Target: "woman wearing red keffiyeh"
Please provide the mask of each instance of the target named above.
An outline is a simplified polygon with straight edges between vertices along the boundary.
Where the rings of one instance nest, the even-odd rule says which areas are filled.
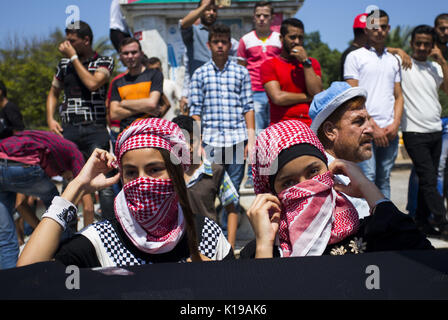
[[[189,165],[189,152],[184,135],[176,124],[163,119],[149,118],[134,121],[128,128],[121,133],[116,142],[116,157],[103,150],[96,149],[80,173],[68,186],[61,197],[56,197],[26,246],[17,265],[24,265],[54,258],[67,265],[76,265],[80,267],[97,267],[124,266],[163,262],[214,260],[233,258],[233,251],[219,227],[212,220],[205,218],[196,222],[188,200],[183,174],[183,169]],[[115,219],[94,223],[58,248],[58,237],[76,209],[73,204],[82,195],[115,183],[121,178],[123,189],[115,199]],[[109,179],[104,175],[117,166],[120,173]]]
[[[258,135],[253,155],[253,167],[254,189],[257,197],[247,213],[256,237],[255,241],[248,244],[241,252],[241,258],[264,258],[276,256],[305,256],[331,254],[359,253],[369,251],[408,249],[432,249],[431,243],[418,230],[411,219],[399,211],[389,200],[385,199],[379,189],[365,177],[356,165],[348,161],[336,160],[328,167],[324,149],[318,139],[308,126],[297,120],[279,122],[267,128]],[[371,208],[372,215],[359,221],[358,212],[341,192],[353,196],[365,198]],[[349,186],[335,185],[332,174],[344,174],[352,180]]]

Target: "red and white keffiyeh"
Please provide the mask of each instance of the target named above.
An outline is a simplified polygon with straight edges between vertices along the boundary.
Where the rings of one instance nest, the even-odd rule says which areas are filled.
[[[173,184],[172,179],[158,179],[150,177],[140,177],[125,184],[122,191],[118,194],[115,200],[115,215],[126,233],[136,247],[143,251],[150,253],[163,253],[172,250],[183,236],[185,227],[184,219]],[[136,120],[124,131],[119,135],[116,145],[116,154],[120,170],[122,165],[121,158],[128,151],[143,148],[160,148],[170,151],[172,161],[188,166],[189,150],[179,126],[167,120],[155,118]]]
[[[282,204],[282,211],[278,237],[284,256],[321,255],[329,244],[338,242],[357,231],[359,226],[359,220],[358,213],[349,200],[333,189],[334,182],[332,173],[328,172],[282,191],[278,197]],[[256,194],[272,192],[269,180],[269,176],[277,172],[277,160],[280,152],[295,145],[307,143],[315,147],[325,156],[324,148],[316,136],[307,125],[297,120],[290,120],[277,123],[267,128],[258,135],[252,156],[254,188]]]

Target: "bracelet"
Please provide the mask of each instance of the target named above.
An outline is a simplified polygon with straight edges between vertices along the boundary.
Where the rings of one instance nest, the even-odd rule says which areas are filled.
[[[51,205],[47,210],[42,216],[42,218],[49,218],[57,222],[65,230],[68,224],[77,217],[77,210],[75,206],[71,202],[66,200],[59,196],[55,196],[52,201]]]
[[[74,55],[70,58],[71,63],[72,62],[76,59],[78,59],[78,55],[76,54]]]

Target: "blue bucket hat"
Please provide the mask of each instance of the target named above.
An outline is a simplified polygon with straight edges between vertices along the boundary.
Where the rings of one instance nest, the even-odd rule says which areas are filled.
[[[361,87],[352,87],[346,82],[338,81],[332,83],[329,88],[315,95],[309,109],[309,115],[312,119],[312,123],[310,127],[313,132],[317,133],[320,126],[335,110],[345,102],[355,97],[360,96],[367,99],[367,91]]]

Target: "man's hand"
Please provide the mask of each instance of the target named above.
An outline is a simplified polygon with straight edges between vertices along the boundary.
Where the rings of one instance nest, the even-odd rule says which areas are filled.
[[[307,60],[308,58],[307,52],[306,51],[303,46],[296,46],[294,47],[293,47],[290,53],[290,55],[297,59],[301,63]]]
[[[62,127],[60,125],[56,120],[52,119],[47,121],[48,122],[48,126],[51,132],[55,133],[60,136],[63,137],[62,133],[63,131]]]
[[[180,99],[179,103],[180,111],[182,115],[188,115],[188,98],[184,96]]]
[[[384,131],[389,141],[391,141],[396,138],[398,134],[399,126],[394,123],[393,123],[388,126],[384,128]]]
[[[71,44],[69,41],[64,41],[59,45],[58,49],[66,58],[70,58],[78,53],[76,51],[75,49]]]
[[[436,45],[431,51],[429,57],[433,58],[438,64],[443,65],[441,64],[446,63],[446,60],[445,60],[441,51]]]
[[[373,119],[370,119],[372,125],[373,131],[373,137],[375,145],[379,146],[380,147],[385,147],[389,146],[389,141],[387,137],[386,132],[384,128],[380,128],[374,121]]]

